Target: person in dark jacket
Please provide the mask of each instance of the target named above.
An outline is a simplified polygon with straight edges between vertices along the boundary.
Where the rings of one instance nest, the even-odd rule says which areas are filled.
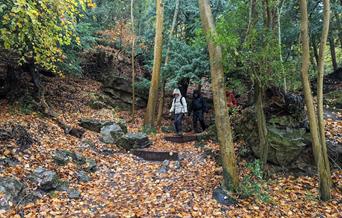
[[[189,109],[189,115],[190,117],[192,112],[193,114],[193,130],[198,133],[199,132],[201,132],[197,129],[197,125],[199,121],[202,128],[203,132],[207,127],[204,120],[204,113],[208,111],[207,105],[204,98],[201,95],[200,91],[196,90],[194,90],[193,95],[193,99]]]

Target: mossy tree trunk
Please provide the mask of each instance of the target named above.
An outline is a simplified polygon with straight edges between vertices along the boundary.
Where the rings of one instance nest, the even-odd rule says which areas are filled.
[[[158,93],[158,89],[160,77],[160,73],[162,57],[163,35],[163,31],[164,9],[164,5],[163,0],[156,0],[156,32],[155,36],[154,55],[154,59],[152,77],[149,93],[147,108],[144,119],[144,126],[147,127],[154,127],[157,99]]]
[[[335,42],[333,37],[332,34],[329,38],[329,42],[330,52],[331,56],[332,64],[334,71],[336,71],[338,67],[336,56],[336,51]]]
[[[330,165],[327,152],[325,133],[324,109],[323,104],[323,97],[324,63],[325,65],[324,55],[327,41],[329,32],[330,16],[330,0],[323,0],[323,6],[324,4],[323,13],[323,28],[321,36],[319,55],[318,69],[317,84],[317,91],[318,111],[317,109],[318,117],[318,126],[320,138],[320,153],[322,157],[323,165],[321,171],[322,171],[323,183],[320,187],[321,191],[321,200],[329,200],[331,197],[330,190],[331,182],[331,178]]]
[[[176,0],[176,2],[174,14],[170,32],[168,45],[166,55],[165,62],[165,66],[169,65],[170,57],[171,41],[174,33],[177,21],[178,14],[179,10],[179,6],[180,0]],[[160,90],[160,94],[159,101],[157,117],[157,126],[159,127],[161,124],[165,100],[165,92],[166,80],[165,76],[163,77],[162,78],[162,86]]]
[[[313,149],[314,156],[317,167],[318,168],[319,180],[320,198],[325,201],[331,198],[330,188],[331,190],[331,177],[329,163],[325,161],[326,154],[324,154],[324,150],[326,151],[326,148],[324,149],[320,137],[320,133],[318,123],[316,116],[311,89],[309,77],[308,73],[310,60],[309,43],[309,36],[307,4],[307,0],[300,0],[301,24],[302,57],[302,61],[301,74],[305,101],[309,123]]]
[[[163,113],[164,106],[165,94],[165,90],[166,82],[164,79],[162,82],[162,86],[160,92],[159,103],[158,107],[157,120],[157,126],[158,128],[161,124]]]
[[[261,162],[264,168],[266,165],[268,157],[269,145],[267,137],[267,131],[266,120],[264,111],[263,98],[264,91],[260,81],[257,79],[255,87],[256,103],[256,117],[258,133],[259,141],[259,149]]]
[[[135,79],[136,75],[135,66],[135,31],[134,24],[135,26],[134,19],[134,0],[131,0],[131,17],[132,33],[133,37],[132,40],[131,63],[132,61],[132,120],[134,120],[136,111],[136,107],[135,109],[136,103],[135,86]]]
[[[213,42],[212,36],[216,34],[215,26],[209,0],[199,0],[200,13],[202,24],[207,40],[210,59],[210,67],[212,83],[212,88],[214,104],[215,118],[215,122],[217,130],[218,139],[220,146],[220,152],[222,160],[222,164],[224,177],[224,186],[229,190],[236,190],[239,184],[239,179],[232,135],[232,130],[229,117],[228,108],[226,104],[227,100],[225,93],[224,74],[222,59],[222,51],[220,47]]]

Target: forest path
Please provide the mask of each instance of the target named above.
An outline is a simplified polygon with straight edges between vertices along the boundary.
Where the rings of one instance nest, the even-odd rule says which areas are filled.
[[[5,213],[0,213],[0,217],[12,217],[19,212],[27,217],[57,216],[62,217],[195,217],[256,217],[260,216],[273,217],[290,217],[294,214],[304,217],[318,216],[337,217],[340,212],[339,204],[342,197],[340,189],[342,185],[342,171],[333,171],[333,200],[325,203],[320,202],[315,198],[318,196],[317,177],[303,176],[299,177],[285,176],[281,174],[274,174],[263,189],[267,191],[271,201],[265,202],[258,200],[254,197],[240,199],[235,206],[227,206],[221,205],[212,198],[213,189],[221,184],[222,178],[222,169],[216,162],[212,154],[219,154],[219,145],[209,141],[199,148],[192,142],[177,144],[165,141],[163,132],[149,135],[154,145],[145,150],[154,151],[178,152],[180,158],[180,162],[172,161],[168,163],[145,161],[129,153],[124,152],[115,146],[102,143],[99,139],[99,133],[87,131],[81,139],[66,135],[62,129],[52,121],[36,113],[22,114],[12,107],[6,101],[0,101],[0,124],[5,126],[9,124],[19,124],[25,127],[35,140],[39,141],[23,153],[13,153],[7,149],[16,147],[15,141],[0,142],[1,146],[5,149],[3,154],[18,159],[18,164],[14,166],[6,166],[0,173],[0,177],[9,176],[14,176],[29,187],[34,188],[28,178],[37,167],[41,166],[56,172],[61,179],[70,183],[69,187],[80,191],[80,197],[75,199],[69,197],[67,192],[63,191],[51,192],[35,202],[12,209]],[[94,110],[87,106],[90,94],[99,92],[100,85],[88,80],[69,80],[48,84],[48,101],[56,108],[60,108],[61,119],[67,124],[76,127],[79,119],[86,118],[105,120],[113,120],[119,117],[130,121],[129,113],[108,109]],[[87,182],[78,182],[77,175],[80,167],[76,164],[71,162],[64,166],[58,166],[53,160],[52,156],[57,149],[61,149],[71,151],[96,161],[97,171],[89,174],[91,181]],[[140,110],[134,123],[129,123],[127,129],[131,132],[141,131],[143,112]],[[239,158],[240,180],[251,172],[246,166],[247,160]],[[236,147],[237,153],[241,145],[237,143]],[[337,124],[331,124],[333,129]],[[169,121],[164,125],[170,125]]]

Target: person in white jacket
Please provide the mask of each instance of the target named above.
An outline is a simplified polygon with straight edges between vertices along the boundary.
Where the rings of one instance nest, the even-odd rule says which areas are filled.
[[[170,111],[170,113],[174,113],[174,125],[176,132],[177,135],[180,136],[182,135],[182,120],[184,116],[184,114],[188,113],[187,107],[187,103],[185,97],[182,96],[180,90],[178,89],[174,89],[173,93],[174,99],[173,97],[172,105]]]

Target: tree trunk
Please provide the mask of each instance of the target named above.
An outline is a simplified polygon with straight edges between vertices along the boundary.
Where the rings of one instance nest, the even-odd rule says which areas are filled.
[[[239,175],[238,175],[236,159],[234,149],[232,134],[232,130],[227,105],[226,106],[227,98],[225,93],[224,74],[222,59],[222,49],[214,43],[211,36],[216,34],[215,26],[210,6],[209,0],[199,0],[200,14],[204,31],[207,37],[208,47],[210,59],[210,63],[213,95],[215,116],[215,122],[218,136],[218,140],[220,144],[220,149],[224,178],[224,186],[229,190],[236,190],[239,183]]]
[[[330,55],[331,53],[332,64],[334,71],[336,71],[338,67],[337,61],[336,58],[336,53],[335,44],[333,36],[330,36],[329,39]]]
[[[157,116],[157,126],[158,128],[161,124],[163,113],[164,106],[165,94],[165,89],[166,83],[165,79],[162,83],[161,91],[159,99],[158,111]]]
[[[39,103],[43,110],[43,112],[47,114],[49,110],[49,107],[47,103],[46,104],[45,95],[45,89],[41,81],[41,79],[40,74],[36,72],[36,68],[34,63],[30,63],[32,64],[29,64],[29,68],[32,79],[32,80],[34,84],[37,89],[37,97],[39,101]]]
[[[132,42],[131,62],[132,62],[132,119],[133,121],[135,117],[135,113],[136,109],[135,110],[136,103],[135,86],[135,79],[136,75],[135,68],[135,36],[134,19],[134,0],[131,0],[131,17],[132,33],[133,37]]]
[[[269,145],[267,138],[267,130],[266,121],[263,104],[263,95],[264,91],[263,89],[260,81],[256,81],[255,89],[256,101],[256,118],[258,131],[259,141],[259,149],[261,162],[264,168],[266,165],[268,157]]]
[[[324,163],[321,144],[320,137],[318,129],[318,125],[316,117],[311,89],[310,82],[308,74],[310,58],[309,45],[308,17],[307,10],[307,0],[300,0],[301,22],[302,55],[303,55],[302,60],[301,74],[304,94],[308,117],[310,128],[311,137],[312,139],[313,151],[318,171],[319,177],[320,196],[323,201],[331,199],[330,186],[331,185],[330,178],[330,169],[325,168],[326,165]]]
[[[156,17],[157,15],[156,24],[155,44],[154,47],[154,62],[153,67],[152,78],[149,93],[147,108],[145,115],[144,124],[147,127],[154,127],[154,123],[156,108],[158,92],[159,81],[161,65],[162,57],[163,32],[163,28],[164,10],[163,0],[156,0]]]
[[[324,67],[325,62],[324,57],[325,49],[328,37],[329,32],[330,16],[330,0],[323,0],[323,6],[324,4],[323,13],[324,14],[323,21],[323,27],[320,44],[319,57],[318,67],[317,86],[318,116],[318,124],[320,137],[321,147],[320,146],[324,170],[322,169],[326,175],[328,180],[328,190],[326,190],[326,187],[322,188],[321,193],[321,197],[323,200],[327,200],[331,198],[330,190],[331,182],[331,176],[329,160],[328,158],[326,145],[325,130],[324,112],[323,101]]]
[[[340,15],[337,11],[338,10],[334,10],[335,20],[336,18],[336,23],[338,34],[339,39],[341,48],[342,50],[342,25]]]
[[[256,116],[258,132],[259,140],[260,160],[261,158],[263,168],[266,169],[266,165],[267,163],[269,146],[267,138],[267,134],[266,119],[263,106],[263,95],[264,85],[261,80],[262,75],[257,74],[264,74],[264,72],[255,72],[255,80],[256,88],[255,92],[256,98]],[[275,35],[274,28],[274,24],[272,20],[273,17],[271,11],[273,7],[268,0],[264,0],[264,10],[266,16],[264,22],[264,28],[267,33],[274,33]],[[267,74],[272,76],[272,68],[269,62],[271,60],[266,60],[265,66],[267,64]],[[267,47],[267,40],[265,43]]]
[[[249,20],[247,29],[246,33],[246,37],[244,41],[246,41],[247,38],[250,33],[251,29],[254,28],[258,20],[257,18],[258,18],[257,4],[256,0],[250,0],[249,16]]]
[[[285,73],[283,57],[282,52],[282,40],[281,23],[281,17],[283,5],[284,1],[280,1],[277,8],[278,12],[277,11],[278,15],[277,19],[278,25],[278,41],[279,51],[279,55],[281,66],[282,73],[283,77],[283,83],[285,94],[287,91],[287,82],[286,73]]]
[[[315,60],[316,62],[315,61],[316,66],[318,66],[319,58],[318,50],[315,38],[313,37],[311,41],[312,42],[312,46]]]
[[[171,27],[169,38],[165,61],[165,66],[168,65],[170,59],[169,55],[170,57],[171,42],[175,28],[176,25],[179,8],[179,4],[180,0],[176,0],[175,13],[174,11],[173,21]],[[161,88],[159,101],[157,117],[157,126],[159,127],[161,123],[163,113],[165,94],[165,92],[166,78],[162,78],[162,88]]]
[[[178,83],[179,88],[182,95],[182,96],[186,97],[187,95],[187,91],[190,83],[190,79],[188,78],[182,78]]]
[[[179,6],[180,0],[176,0],[175,11],[173,17],[172,25],[171,28],[169,38],[167,52],[166,51],[165,65],[168,65],[169,61],[169,55],[171,47],[171,42],[173,35],[176,25],[179,9]]]

